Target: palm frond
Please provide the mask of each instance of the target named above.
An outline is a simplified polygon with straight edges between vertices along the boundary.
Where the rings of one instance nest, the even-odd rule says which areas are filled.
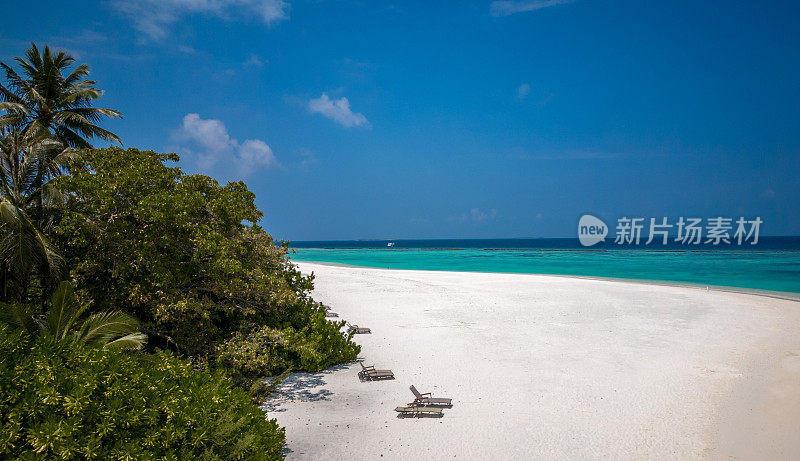
[[[89,138],[97,137],[110,142],[115,142],[121,144],[120,138],[115,134],[91,123],[81,122],[73,122],[72,120],[68,120],[63,124],[72,130],[77,131],[84,135],[84,137]]]
[[[56,136],[60,139],[64,141],[68,146],[75,148],[92,148],[92,145],[77,133],[76,133],[71,129],[66,126],[60,126],[55,129]]]
[[[85,306],[81,306],[78,302],[73,290],[72,286],[69,282],[63,281],[55,291],[52,297],[52,304],[47,313],[45,324],[45,330],[59,341],[64,339],[68,333],[72,330],[72,327],[85,309]]]
[[[71,115],[76,115],[81,116],[93,123],[99,122],[103,117],[114,118],[123,118],[123,115],[118,111],[106,108],[84,107],[76,107],[57,112],[53,117],[60,121],[63,120],[69,120]]]
[[[87,88],[74,89],[62,95],[59,101],[59,106],[69,106],[77,102],[85,103],[91,100],[100,98],[103,92],[93,87],[85,87]],[[86,82],[88,85],[94,82]]]
[[[26,86],[25,80],[12,68],[4,63],[0,62],[0,68],[4,71],[6,75],[6,79],[10,84],[12,91],[5,90],[3,93],[6,95],[6,91],[15,98],[19,98],[19,97],[14,90],[18,90],[22,87]]]
[[[109,311],[92,315],[84,322],[77,334],[77,340],[90,345],[104,345],[120,339],[124,337],[129,337],[126,341],[131,340],[133,335],[139,332],[139,321],[129,315],[119,311]]]
[[[110,350],[138,350],[144,347],[147,342],[147,335],[139,332],[136,333],[132,333],[106,343],[103,347],[103,349]]]
[[[10,101],[5,101],[0,104],[0,109],[10,113],[9,115],[28,115],[29,111],[27,107],[24,103],[20,102]]]
[[[4,196],[0,198],[0,258],[7,263],[12,271],[18,274],[26,274],[32,270],[38,272],[44,283],[50,283],[59,278],[63,260],[56,252],[46,237],[34,224],[25,211],[10,201],[8,197]]]
[[[0,321],[14,329],[23,329],[27,331],[31,334],[38,332],[40,329],[40,325],[33,317],[33,312],[29,307],[22,305],[13,305],[4,303],[0,303]]]
[[[35,66],[39,68],[43,67],[42,56],[41,56],[35,43],[31,42],[31,47],[26,51],[26,55],[31,63]],[[46,55],[49,55],[49,47],[46,46],[45,49]],[[22,58],[15,58],[19,61],[23,61]]]
[[[103,108],[92,108],[91,103],[102,96],[103,92],[96,87],[96,82],[87,78],[89,74],[89,67],[85,64],[78,65],[65,76],[63,75],[75,62],[74,58],[62,50],[53,50],[47,45],[41,51],[33,42],[23,57],[18,57],[14,59],[22,71],[22,76],[8,65],[0,62],[0,67],[6,74],[7,87],[0,85],[0,102],[9,102],[15,104],[7,106],[6,112],[15,112],[17,116],[0,119],[0,125],[22,124],[26,127],[35,122],[43,123],[49,132],[70,147],[91,147],[89,140],[95,137],[122,144],[118,136],[96,125],[104,118],[117,118],[122,116],[117,110]]]
[[[74,69],[64,80],[64,85],[70,87],[78,83],[80,79],[89,75],[89,66],[85,64],[81,64]]]

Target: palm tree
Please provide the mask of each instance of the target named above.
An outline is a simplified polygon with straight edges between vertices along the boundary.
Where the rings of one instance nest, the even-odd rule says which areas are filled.
[[[62,151],[58,142],[40,134],[39,139],[24,136],[16,129],[0,128],[0,299],[15,299],[21,302],[26,301],[31,272],[37,274],[44,301],[50,287],[54,287],[60,276],[61,260],[43,233],[52,225],[52,208],[43,209],[38,198],[45,195],[53,196],[54,190],[49,187],[49,181],[43,184],[37,184],[37,168],[40,164],[57,166],[74,153]],[[15,289],[11,295],[8,291],[9,281]],[[36,220],[29,213],[32,208],[36,213]],[[41,157],[47,161],[40,162]]]
[[[33,272],[38,277],[43,299],[50,290],[60,278],[63,259],[57,254],[48,239],[23,209],[17,206],[5,197],[0,197],[0,299],[6,299],[13,298],[20,302],[27,301],[30,281],[30,276]],[[13,282],[15,289],[13,295],[8,292],[9,282]]]
[[[79,321],[87,306],[79,303],[69,282],[62,282],[53,294],[50,307],[42,318],[34,317],[29,308],[19,305],[0,304],[0,321],[15,329],[24,329],[30,334],[41,334],[59,341],[70,341],[91,346],[103,347],[105,349],[140,349],[146,341],[146,335],[139,332],[139,322],[134,318],[117,310],[93,314],[83,321]]]
[[[102,91],[95,88],[96,82],[85,78],[89,75],[89,67],[85,64],[78,65],[65,78],[64,73],[75,61],[73,57],[60,50],[55,53],[46,45],[42,54],[33,42],[26,52],[26,58],[16,57],[15,61],[21,66],[23,77],[8,65],[0,61],[0,66],[6,73],[7,87],[0,83],[0,109],[5,112],[0,118],[0,128],[9,128],[19,131],[22,137],[32,140],[50,136],[63,145],[60,150],[92,147],[88,140],[95,137],[120,144],[119,136],[96,125],[104,117],[122,117],[121,113],[112,109],[91,107],[92,101],[102,96]],[[62,165],[47,162],[53,157],[37,156],[36,173],[33,184],[37,191],[37,219],[43,207],[43,185],[51,177],[61,175]],[[51,146],[50,150],[59,150]]]
[[[26,58],[16,57],[15,61],[21,66],[24,77],[20,76],[13,68],[0,61],[0,66],[6,73],[7,86],[0,84],[0,110],[7,111],[0,119],[0,126],[18,126],[23,135],[27,135],[29,130],[45,130],[55,136],[57,140],[72,148],[92,148],[88,140],[96,137],[112,142],[121,143],[118,136],[96,125],[103,117],[122,117],[121,113],[112,109],[91,107],[91,102],[102,96],[102,92],[95,87],[96,81],[85,79],[89,74],[89,67],[85,64],[79,65],[65,77],[63,73],[75,62],[74,58],[63,51],[52,52],[46,45],[42,54],[33,42],[26,52]]]
[[[96,137],[113,142],[120,142],[116,135],[96,125],[103,117],[122,117],[117,110],[91,107],[92,102],[101,96],[102,92],[95,88],[96,81],[85,79],[90,73],[86,64],[76,66],[66,77],[65,72],[75,61],[73,57],[62,51],[54,52],[46,45],[42,54],[33,43],[24,57],[14,58],[22,70],[22,76],[9,66],[0,61],[0,66],[5,72],[7,85],[0,84],[0,189],[0,297],[8,300],[7,283],[9,278],[16,284],[17,292],[14,297],[20,301],[26,301],[30,272],[38,273],[43,299],[57,280],[60,260],[47,241],[43,233],[52,223],[52,214],[46,209],[45,202],[56,193],[49,185],[52,179],[68,171],[70,162],[76,157],[75,149],[92,147],[87,139]]]

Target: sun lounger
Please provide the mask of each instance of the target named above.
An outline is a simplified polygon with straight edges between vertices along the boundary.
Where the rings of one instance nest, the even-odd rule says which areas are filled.
[[[383,380],[394,379],[394,373],[390,370],[377,370],[372,366],[364,366],[364,363],[359,362],[363,370],[358,373],[359,378],[363,381],[368,380]]]
[[[338,313],[332,312],[330,307],[326,305],[322,304],[322,305],[324,308],[326,313],[326,317],[339,317]]]
[[[399,413],[399,417],[443,417],[442,409],[438,408],[429,408],[416,406],[409,404],[409,406],[397,407],[396,406],[395,411]]]
[[[371,330],[369,328],[361,327],[357,326],[359,325],[352,325],[348,323],[347,322],[348,330],[348,334],[349,332],[353,332],[356,334],[371,334]]]
[[[430,393],[421,393],[416,389],[414,385],[410,385],[410,389],[415,396],[414,405],[422,405],[439,406],[448,407],[452,406],[452,399],[446,398],[432,398]]]

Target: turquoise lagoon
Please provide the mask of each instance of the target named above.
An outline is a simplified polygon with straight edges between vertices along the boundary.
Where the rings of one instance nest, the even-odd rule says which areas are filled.
[[[800,290],[800,238],[767,238],[759,247],[695,248],[668,247],[661,250],[606,247],[598,249],[580,249],[572,239],[490,240],[412,240],[394,241],[395,247],[387,247],[388,241],[297,242],[292,244],[294,260],[329,263],[378,268],[424,270],[540,274],[629,279],[762,290],[798,294]]]

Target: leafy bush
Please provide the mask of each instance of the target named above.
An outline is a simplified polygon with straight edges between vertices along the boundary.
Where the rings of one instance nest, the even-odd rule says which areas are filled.
[[[57,186],[68,200],[64,214],[54,230],[55,240],[64,254],[77,288],[95,302],[94,309],[119,308],[137,317],[147,330],[166,334],[199,363],[230,363],[236,371],[278,373],[291,366],[296,370],[316,371],[325,366],[355,359],[359,348],[338,330],[341,325],[326,321],[309,296],[313,278],[300,273],[289,261],[286,244],[276,242],[257,224],[263,215],[254,204],[254,196],[242,181],[220,185],[208,176],[184,174],[179,168],[166,166],[165,162],[178,160],[177,155],[113,148],[83,151],[80,156],[88,169],[75,168],[71,176],[58,177]]]
[[[285,435],[274,420],[267,420],[264,412],[252,404],[247,394],[232,387],[223,375],[197,371],[185,362],[165,352],[154,354],[113,352],[39,335],[31,336],[22,331],[10,332],[4,325],[0,327],[0,458],[50,459],[280,459]]]
[[[301,306],[296,306],[291,319],[286,327],[280,329],[263,326],[248,332],[240,332],[218,347],[218,364],[231,370],[236,377],[246,380],[256,380],[261,377],[274,375],[290,368],[314,371],[324,369],[336,364],[354,360],[360,351],[360,347],[351,341],[352,333],[345,337],[340,330],[345,322],[332,322],[325,319],[325,311],[320,305],[309,301]],[[299,330],[293,325],[304,325]]]

